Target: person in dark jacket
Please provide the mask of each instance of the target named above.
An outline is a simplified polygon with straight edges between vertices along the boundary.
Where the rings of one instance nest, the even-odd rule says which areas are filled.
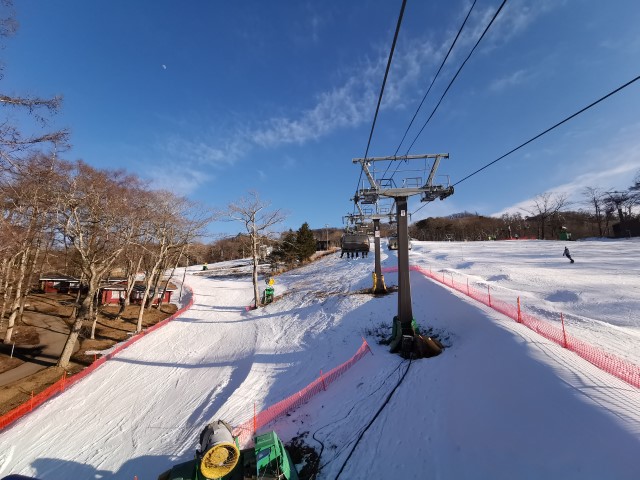
[[[571,256],[569,251],[568,247],[565,247],[564,251],[563,256],[566,256],[570,261],[570,263],[574,263],[574,261]]]

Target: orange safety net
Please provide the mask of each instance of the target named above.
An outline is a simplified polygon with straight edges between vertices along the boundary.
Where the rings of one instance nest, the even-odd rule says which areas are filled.
[[[364,356],[367,352],[371,352],[370,348],[365,339],[357,351],[350,359],[326,373],[321,372],[321,376],[299,391],[254,415],[251,419],[234,428],[233,435],[238,438],[241,448],[245,448],[252,442],[254,434],[266,425],[305,403],[317,394],[324,390],[333,382]]]

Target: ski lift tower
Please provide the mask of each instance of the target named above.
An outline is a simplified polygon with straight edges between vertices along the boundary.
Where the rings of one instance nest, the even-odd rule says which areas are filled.
[[[359,213],[358,215],[351,215],[348,217],[357,219],[356,221],[364,222],[364,220],[372,220],[373,224],[374,247],[375,253],[373,287],[373,294],[383,294],[387,292],[381,267],[380,242],[380,220],[387,218],[392,221],[394,216],[391,212],[394,206],[381,206],[376,202],[375,207],[375,211],[371,208],[362,208],[361,205],[352,198]]]
[[[447,178],[446,184],[434,184],[435,175],[441,159],[450,157],[448,153],[432,154],[361,158],[354,158],[352,163],[359,163],[369,184],[368,188],[364,186],[357,191],[355,201],[362,204],[374,204],[382,197],[391,198],[395,201],[398,236],[398,313],[397,318],[400,324],[401,330],[399,338],[415,335],[412,324],[413,320],[409,271],[408,247],[409,243],[408,226],[408,197],[416,195],[420,195],[421,202],[430,202],[438,198],[442,200],[453,194],[454,191]],[[432,160],[433,162],[424,182],[422,176],[404,178],[398,187],[392,178],[384,178],[376,179],[370,167],[380,161],[394,162],[403,161],[407,163],[411,160],[424,160],[424,167],[421,171],[426,175],[428,162]]]

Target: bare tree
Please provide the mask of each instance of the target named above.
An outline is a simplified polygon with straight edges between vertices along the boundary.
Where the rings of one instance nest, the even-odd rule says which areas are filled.
[[[153,210],[152,215],[147,218],[146,241],[139,245],[146,250],[149,263],[145,273],[145,288],[138,317],[136,330],[141,332],[145,306],[151,307],[153,303],[149,298],[153,284],[153,296],[158,295],[159,291],[158,285],[171,254],[182,251],[184,246],[200,235],[203,227],[211,221],[211,217],[203,212],[193,203],[184,198],[175,196],[169,192],[151,192],[149,198]]]
[[[635,200],[633,194],[627,191],[609,191],[611,192],[604,192],[606,205],[612,210],[617,211],[619,220],[621,222],[630,219],[631,214],[631,210]]]
[[[640,205],[640,171],[638,171],[635,176],[632,184],[629,188],[629,192],[630,192],[632,196],[631,200],[634,206]]]
[[[84,323],[91,320],[94,299],[98,292],[100,281],[111,268],[118,257],[131,241],[136,230],[132,225],[132,211],[137,204],[139,182],[135,177],[127,176],[120,172],[108,172],[95,169],[82,162],[77,162],[73,174],[61,186],[64,193],[60,195],[59,224],[66,240],[77,252],[83,279],[79,304],[72,327],[57,365],[66,369]]]
[[[124,262],[124,269],[126,281],[125,291],[120,294],[124,296],[120,300],[120,307],[115,319],[116,320],[120,320],[126,309],[130,304],[131,295],[134,288],[137,275],[140,270],[142,264],[144,253],[136,244],[129,244],[123,252]]]
[[[286,214],[279,209],[273,210],[268,210],[270,203],[260,199],[258,193],[254,191],[250,191],[247,195],[234,202],[230,203],[227,208],[227,212],[224,216],[229,220],[241,222],[244,226],[250,240],[252,260],[252,277],[254,292],[254,304],[256,308],[260,305],[259,291],[258,286],[259,240],[261,236],[268,236],[272,227],[282,222],[286,218]]]
[[[582,192],[586,204],[593,208],[594,218],[598,227],[598,232],[600,237],[604,237],[604,231],[605,217],[604,213],[605,207],[604,192],[600,189],[596,187],[585,187]]]
[[[563,193],[558,193],[546,192],[536,196],[532,201],[532,206],[528,209],[522,209],[531,215],[530,220],[536,222],[538,229],[538,238],[544,240],[545,238],[545,227],[550,219],[558,215],[559,212],[568,205],[567,195]]]
[[[5,219],[1,227],[9,227],[12,236],[10,257],[5,257],[9,263],[16,265],[16,270],[12,274],[12,283],[13,299],[8,305],[8,325],[4,339],[6,343],[10,342],[16,320],[21,318],[34,269],[43,243],[48,243],[47,236],[53,229],[52,221],[54,209],[51,194],[52,187],[64,172],[64,166],[58,163],[55,159],[41,155],[33,155],[24,159],[14,168],[4,171],[0,178],[0,192],[2,196]]]

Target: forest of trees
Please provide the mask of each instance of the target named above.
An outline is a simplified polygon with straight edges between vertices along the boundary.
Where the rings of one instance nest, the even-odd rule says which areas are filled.
[[[149,190],[137,177],[119,171],[99,170],[81,161],[69,162],[38,152],[30,152],[20,157],[3,154],[0,160],[0,189],[3,213],[0,223],[0,290],[2,306],[0,321],[6,322],[5,343],[10,342],[14,327],[21,319],[27,295],[41,274],[47,272],[60,272],[80,279],[81,286],[72,328],[59,364],[66,367],[83,325],[91,325],[96,319],[94,301],[101,283],[117,269],[127,277],[131,286],[138,271],[145,271],[145,289],[136,330],[141,331],[146,301],[151,291],[158,292],[160,280],[167,268],[186,261],[182,258],[191,242],[200,236],[212,215],[188,201],[169,192]]]
[[[536,196],[528,209],[523,209],[523,213],[504,214],[500,217],[490,217],[467,212],[451,215],[447,217],[429,218],[415,222],[410,228],[410,236],[418,240],[437,241],[465,241],[518,238],[551,239],[565,239],[568,232],[572,240],[591,237],[619,237],[640,236],[640,214],[637,208],[640,204],[640,172],[638,172],[628,190],[613,192],[593,187],[587,187],[581,193],[582,201],[578,204],[568,202],[566,195],[547,193]]]

